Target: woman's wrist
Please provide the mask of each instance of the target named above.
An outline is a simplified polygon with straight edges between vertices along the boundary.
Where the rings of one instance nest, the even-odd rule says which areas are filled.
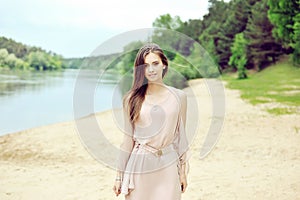
[[[183,161],[181,162],[180,163],[181,166],[186,166],[186,162]]]
[[[121,182],[122,181],[121,177],[116,177],[115,181],[120,181]]]
[[[185,172],[181,172],[180,175],[180,177],[185,178],[186,177],[186,173]]]
[[[115,180],[118,181],[122,181],[122,176],[119,172],[116,176]]]
[[[122,172],[118,171],[117,172],[116,176],[115,181],[120,181],[121,183],[123,175]]]
[[[182,177],[186,177],[186,163],[182,163],[181,165],[180,172],[180,176]]]

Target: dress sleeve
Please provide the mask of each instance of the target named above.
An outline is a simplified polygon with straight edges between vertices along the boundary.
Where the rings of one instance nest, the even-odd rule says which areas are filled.
[[[187,161],[187,153],[189,146],[186,134],[185,127],[186,122],[187,102],[187,98],[186,94],[182,91],[181,91],[179,96],[180,104],[180,109],[178,119],[176,132],[175,147],[176,147],[179,158],[180,164],[185,164]]]
[[[123,134],[124,134],[122,143],[121,143],[119,151],[119,156],[117,162],[117,169],[122,172],[124,172],[126,168],[126,166],[130,156],[135,143],[134,139],[133,138],[133,129],[131,124],[129,120],[129,117],[126,111],[124,110],[127,110],[123,108],[124,123]]]

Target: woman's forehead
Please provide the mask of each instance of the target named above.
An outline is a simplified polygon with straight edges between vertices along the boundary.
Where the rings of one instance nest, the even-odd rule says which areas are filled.
[[[145,58],[144,63],[145,63],[149,64],[157,61],[160,62],[161,60],[161,58],[159,57],[160,56],[154,53],[150,52],[149,54],[145,56]]]

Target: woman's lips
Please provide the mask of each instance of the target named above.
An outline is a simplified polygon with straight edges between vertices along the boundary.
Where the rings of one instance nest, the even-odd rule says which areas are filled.
[[[157,75],[155,74],[148,74],[149,77],[155,77]]]

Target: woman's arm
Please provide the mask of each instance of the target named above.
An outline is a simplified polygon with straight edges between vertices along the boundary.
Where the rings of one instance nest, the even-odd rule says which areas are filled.
[[[123,140],[120,146],[120,150],[119,157],[117,163],[117,170],[115,182],[113,189],[117,197],[121,192],[121,184],[123,179],[123,175],[126,168],[126,166],[130,156],[135,143],[134,139],[133,138],[133,129],[131,123],[130,123],[128,115],[124,108],[123,114],[124,118],[124,125],[123,134],[124,132]]]
[[[124,135],[122,144],[120,146],[120,152],[119,156],[117,169],[115,181],[113,189],[117,197],[121,192],[121,188],[123,177],[124,172],[126,168],[126,165],[130,156],[131,153],[134,146],[134,141],[132,138],[132,136],[129,136],[125,133]]]
[[[184,171],[186,168],[187,157],[188,143],[186,133],[186,122],[187,104],[187,95],[182,91],[180,91],[180,113],[179,132],[179,143],[178,145],[180,157],[180,163],[183,169],[182,172],[186,172]]]
[[[130,117],[126,107],[127,105],[128,104],[124,103],[123,109],[124,127],[122,131],[123,131],[123,140],[120,146],[120,152],[118,162],[118,169],[120,172],[124,172],[129,158],[133,149],[135,142],[133,138],[133,129],[132,124],[130,121]]]
[[[184,142],[181,144],[183,149],[186,151],[181,155],[180,160],[180,179],[182,192],[186,192],[185,191],[187,187],[187,154],[186,152],[188,148],[188,143],[185,130],[186,124],[187,103],[187,96],[183,91],[180,96],[181,106],[181,110],[180,110],[182,122],[183,127],[180,128],[184,129],[180,131],[180,141]]]

